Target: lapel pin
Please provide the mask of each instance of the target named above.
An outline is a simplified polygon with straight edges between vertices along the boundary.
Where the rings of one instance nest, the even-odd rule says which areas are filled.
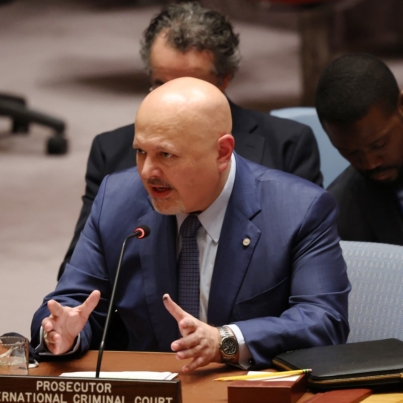
[[[243,243],[244,246],[249,246],[251,241],[250,240],[249,238],[244,238],[242,243]]]

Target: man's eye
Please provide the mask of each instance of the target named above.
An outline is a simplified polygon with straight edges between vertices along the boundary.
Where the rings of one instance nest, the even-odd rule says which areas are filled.
[[[377,142],[372,145],[372,148],[375,149],[380,149],[384,147],[386,145],[387,141],[383,139],[382,140],[382,141]]]
[[[377,141],[372,144],[371,147],[371,148],[375,150],[380,149],[386,146],[388,143],[391,136],[391,133],[389,133],[385,136],[384,136]]]
[[[169,159],[167,158],[172,158],[173,154],[165,152],[162,152],[161,154],[164,158]]]
[[[141,149],[137,148],[134,149],[137,154],[141,154],[141,155],[145,154],[145,151]]]

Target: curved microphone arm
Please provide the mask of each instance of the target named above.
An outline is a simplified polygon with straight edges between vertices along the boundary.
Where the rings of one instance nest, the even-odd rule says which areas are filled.
[[[99,378],[100,371],[104,349],[105,341],[108,331],[114,303],[117,285],[119,279],[122,261],[127,241],[131,238],[135,237],[139,239],[145,239],[150,233],[150,229],[144,225],[137,227],[134,233],[129,235],[123,242],[121,250],[116,273],[109,304],[103,333],[99,349],[97,364],[96,369],[96,373],[95,377]]]

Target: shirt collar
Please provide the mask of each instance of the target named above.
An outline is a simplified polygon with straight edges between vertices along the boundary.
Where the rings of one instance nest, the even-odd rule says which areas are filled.
[[[226,182],[222,191],[216,200],[204,211],[198,215],[198,217],[203,227],[214,242],[218,243],[222,226],[229,200],[231,196],[235,180],[236,168],[236,159],[232,153],[230,171]],[[178,233],[181,225],[187,216],[186,214],[176,214]]]

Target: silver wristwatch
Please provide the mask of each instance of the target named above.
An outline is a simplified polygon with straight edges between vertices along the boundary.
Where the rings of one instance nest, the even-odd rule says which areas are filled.
[[[238,344],[237,340],[232,331],[229,327],[225,326],[216,328],[219,330],[221,336],[221,340],[219,348],[222,358],[221,362],[226,363],[233,361],[237,354],[238,350]]]

